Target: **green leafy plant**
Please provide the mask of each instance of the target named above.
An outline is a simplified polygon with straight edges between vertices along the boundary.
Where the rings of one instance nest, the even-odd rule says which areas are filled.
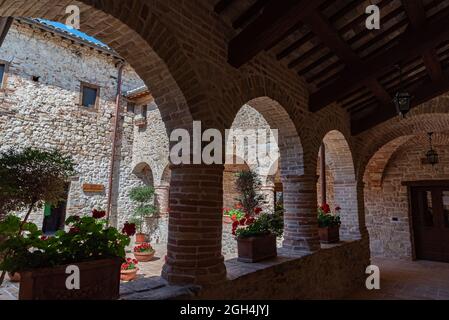
[[[228,216],[230,217],[232,221],[239,221],[243,218],[245,217],[245,213],[242,209],[242,208],[241,204],[236,204],[234,208],[223,208],[223,215]]]
[[[258,192],[261,185],[260,181],[256,173],[252,171],[242,171],[237,174],[236,188],[239,193],[239,198],[238,209],[243,210],[244,216],[242,217],[236,217],[232,225],[232,233],[239,238],[258,236],[273,234],[279,237],[283,235],[283,210],[277,210],[274,212],[262,212],[261,206],[265,200],[264,196]]]
[[[139,233],[142,233],[143,227],[144,222],[146,217],[156,216],[158,213],[157,207],[154,204],[154,199],[155,191],[153,187],[149,186],[143,186],[131,189],[129,196],[131,200],[137,203],[137,207],[133,215],[132,220],[135,224],[139,231]]]
[[[282,214],[279,212],[275,212],[273,213],[261,213],[255,220],[247,219],[244,221],[237,222],[236,228],[234,233],[237,237],[241,237],[241,238],[273,234],[280,238],[283,234],[283,227],[284,227]]]
[[[42,207],[44,203],[55,205],[64,198],[65,192],[65,186],[70,177],[75,174],[75,165],[71,157],[63,155],[60,151],[55,150],[51,151],[46,151],[30,148],[26,148],[19,151],[12,149],[0,153],[0,217],[12,211],[18,211],[26,209],[27,213],[24,220],[25,223],[33,209]]]
[[[320,228],[325,228],[339,226],[341,225],[341,221],[339,211],[340,213],[340,209],[339,207],[335,208],[335,213],[332,213],[328,204],[324,204],[318,208],[317,216],[318,220],[318,224]]]
[[[61,230],[51,237],[45,237],[35,224],[26,222],[22,227],[22,232],[18,233],[22,223],[18,217],[10,215],[0,223],[0,233],[6,235],[6,240],[0,244],[0,252],[8,252],[0,264],[0,269],[14,273],[38,268],[42,268],[116,257],[125,258],[125,248],[130,242],[128,235],[121,233],[115,228],[107,226],[106,220],[89,217],[72,216],[66,220],[66,224],[69,228],[68,232]]]

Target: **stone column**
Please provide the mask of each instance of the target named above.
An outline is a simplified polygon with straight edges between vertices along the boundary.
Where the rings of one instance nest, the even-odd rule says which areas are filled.
[[[222,215],[223,193],[223,165],[181,165],[172,167],[172,175],[169,199],[170,208],[168,234],[168,240],[166,261],[161,275],[172,284],[192,284],[209,285],[226,279],[226,270],[222,253]]]
[[[284,194],[284,238],[283,247],[291,251],[312,252],[316,251],[320,249],[320,244],[318,231],[317,210],[317,181],[318,177],[315,175],[289,176],[283,177]]]
[[[161,215],[165,215],[168,214],[169,210],[169,193],[170,185],[168,184],[164,184],[155,187],[156,203],[157,208],[158,208]]]
[[[356,181],[334,181],[334,198],[335,204],[341,207],[341,211],[340,214],[342,223],[340,229],[340,234],[341,240],[356,240],[361,238],[358,210],[357,188]]]
[[[261,185],[260,191],[262,195],[263,193],[265,200],[264,209],[268,210],[269,211],[273,211],[275,207],[275,186],[272,184],[267,184],[262,186]]]

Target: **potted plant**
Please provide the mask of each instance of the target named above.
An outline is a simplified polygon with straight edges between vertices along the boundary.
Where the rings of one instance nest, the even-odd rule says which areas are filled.
[[[56,150],[51,151],[28,148],[17,150],[12,148],[0,153],[0,221],[4,220],[4,215],[9,212],[20,212],[25,209],[25,217],[14,230],[16,236],[20,235],[32,211],[43,207],[44,203],[55,205],[59,203],[65,196],[65,187],[66,183],[75,173],[75,164],[71,158]],[[6,234],[0,232],[0,243],[4,243]],[[3,271],[0,276],[0,285],[1,285],[7,272]],[[7,237],[13,236],[11,228]],[[4,259],[0,251],[0,260]]]
[[[147,262],[154,258],[155,251],[149,243],[143,243],[133,248],[135,249],[134,250],[134,255],[138,262]]]
[[[318,207],[318,220],[320,241],[326,244],[337,243],[340,241],[339,234],[339,230],[341,223],[340,215],[339,213],[341,209],[338,207],[335,208],[335,213],[332,213],[329,205],[325,203],[322,206]]]
[[[252,263],[267,259],[276,257],[277,253],[276,238],[282,236],[283,232],[283,222],[282,215],[276,211],[272,213],[262,212],[261,205],[265,197],[257,192],[260,186],[260,182],[256,174],[251,171],[243,171],[237,174],[236,188],[240,195],[238,200],[244,214],[243,218],[238,218],[233,222],[232,229],[232,233],[237,237],[238,251],[238,259],[239,261]]]
[[[137,266],[138,262],[136,259],[127,258],[125,263],[121,264],[120,279],[123,281],[130,281],[134,280],[137,276],[137,271],[139,270]]]
[[[143,232],[143,228],[146,217],[151,217],[158,214],[156,206],[154,205],[154,201],[155,189],[150,186],[141,186],[133,188],[130,192],[129,196],[132,201],[137,203],[137,206],[135,210],[132,218],[132,222],[137,226],[138,232],[136,235],[136,242],[137,244],[146,242],[146,236]]]
[[[61,299],[70,300],[107,300],[119,298],[120,268],[125,256],[125,248],[129,243],[131,234],[124,234],[112,227],[107,226],[107,222],[101,215],[84,217],[72,216],[66,220],[68,231],[60,230],[51,237],[47,237],[32,223],[24,223],[17,217],[10,215],[0,223],[0,233],[6,235],[6,240],[0,244],[0,251],[4,257],[0,265],[1,269],[11,273],[19,272],[21,277],[19,295],[19,300],[57,300]],[[68,268],[74,266],[79,270],[79,290],[70,290],[67,286]],[[17,232],[20,228],[24,232]],[[124,232],[128,230],[125,225]]]

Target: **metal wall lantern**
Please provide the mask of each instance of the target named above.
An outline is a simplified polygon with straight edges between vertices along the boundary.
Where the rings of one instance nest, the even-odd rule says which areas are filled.
[[[439,156],[436,150],[433,149],[432,140],[433,132],[429,132],[431,133],[428,133],[429,138],[429,142],[430,148],[426,155],[427,162],[433,166],[439,162]]]

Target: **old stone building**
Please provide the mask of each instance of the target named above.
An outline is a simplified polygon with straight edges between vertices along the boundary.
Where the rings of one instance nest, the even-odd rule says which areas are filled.
[[[447,298],[449,271],[445,263],[449,261],[448,196],[448,119],[449,1],[367,1],[309,1],[203,0],[178,2],[133,0],[106,1],[4,0],[0,2],[0,16],[9,17],[29,16],[65,22],[65,5],[77,4],[81,12],[81,30],[101,40],[126,60],[142,81],[131,76],[124,83],[126,106],[135,113],[123,114],[121,148],[120,179],[116,179],[116,209],[127,208],[125,191],[137,183],[153,183],[158,187],[159,201],[168,198],[166,227],[167,251],[161,276],[169,285],[202,286],[194,298],[291,298],[343,298],[365,288],[366,268],[373,263],[380,266],[387,283],[378,295],[385,297],[425,297],[430,286],[433,298]],[[203,130],[253,127],[278,132],[279,159],[262,163],[258,169],[272,203],[281,190],[284,207],[284,235],[277,259],[250,265],[223,257],[230,243],[223,240],[227,228],[223,226],[222,207],[232,205],[232,173],[240,169],[228,165],[207,163],[179,164],[152,161],[175,144],[167,139],[173,131],[181,128],[194,132],[194,121],[201,121]],[[91,112],[81,112],[73,101],[79,101],[80,81],[103,86],[111,82],[109,101],[113,100],[115,89],[110,76],[117,73],[113,54],[107,71],[78,79],[68,92],[78,122],[65,120],[64,115],[51,123],[66,122],[68,128],[86,118],[98,116],[101,126],[94,135],[96,143],[80,147],[68,135],[51,139],[78,149],[81,156],[93,145],[104,153],[87,160],[100,162],[103,169],[91,178],[106,184],[107,161],[110,143],[101,143],[110,137],[111,119],[105,110],[103,118]],[[320,243],[316,206],[325,199],[333,206],[341,207],[340,243],[328,246]],[[9,140],[28,135],[10,114],[6,89],[1,107],[0,124],[8,128]],[[366,27],[366,7],[374,3],[382,11],[381,28],[372,30]],[[427,134],[432,132],[432,147],[439,153],[439,162],[432,165],[426,155],[430,147]],[[101,201],[94,195],[91,200],[82,200],[81,209],[86,210]],[[36,86],[29,76],[45,76],[43,71],[24,76],[23,86]],[[154,288],[129,294],[129,299],[141,295],[150,300]],[[12,64],[4,69],[14,70],[13,56],[19,52],[0,57]],[[166,134],[151,148],[152,137],[165,130]],[[28,116],[46,118],[39,111]],[[64,71],[55,66],[54,77]],[[252,167],[251,163],[241,163],[240,168]],[[86,135],[93,134],[85,124]],[[8,47],[8,36],[1,50]],[[44,98],[38,94],[31,102]],[[402,286],[405,280],[414,287]]]

